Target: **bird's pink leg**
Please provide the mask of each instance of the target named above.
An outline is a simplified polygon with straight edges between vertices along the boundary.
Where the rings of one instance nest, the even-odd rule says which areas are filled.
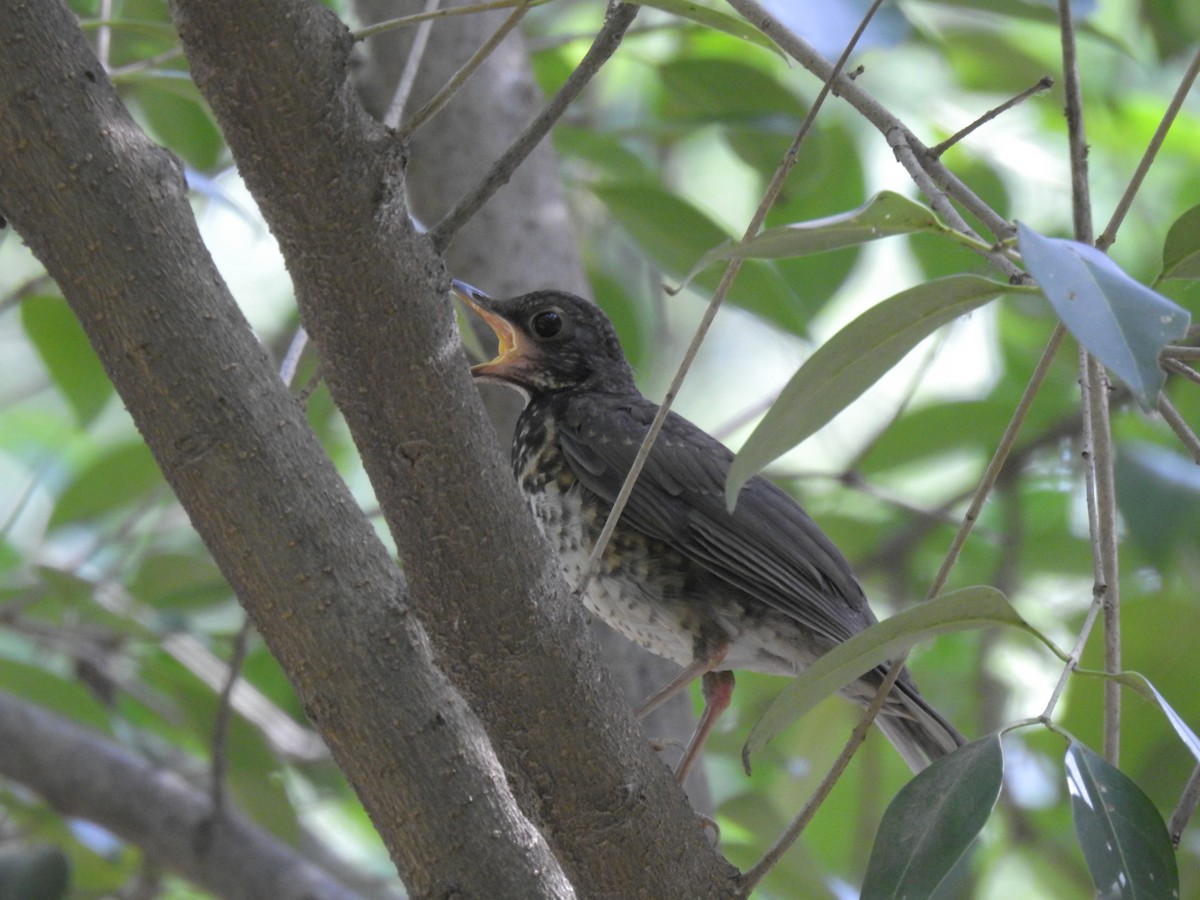
[[[685,782],[718,719],[730,705],[735,681],[733,672],[728,670],[706,672],[703,677],[702,690],[705,706],[699,722],[675,771],[676,780],[681,784]]]
[[[695,659],[674,678],[647,699],[634,713],[639,717],[644,716],[674,696],[698,677],[702,677],[702,693],[706,704],[698,724],[676,769],[676,779],[682,785],[699,757],[699,753],[720,716],[729,706],[734,686],[734,674],[727,670],[714,671],[724,659],[727,647],[721,647],[708,656]]]

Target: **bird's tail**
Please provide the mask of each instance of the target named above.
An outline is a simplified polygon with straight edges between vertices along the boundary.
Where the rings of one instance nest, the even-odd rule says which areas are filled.
[[[916,774],[937,759],[955,750],[967,742],[965,737],[926,701],[909,679],[907,684],[897,683],[886,707],[876,720],[881,730]]]

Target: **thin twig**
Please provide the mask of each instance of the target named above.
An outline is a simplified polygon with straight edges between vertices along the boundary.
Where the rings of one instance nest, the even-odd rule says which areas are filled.
[[[107,69],[110,59],[112,32],[111,27],[108,23],[112,17],[113,0],[101,0],[98,12],[99,17],[102,23],[97,31],[96,46],[96,55],[102,66]]]
[[[844,478],[852,478],[885,435],[898,423],[914,400],[917,389],[924,380],[937,357],[948,341],[949,329],[940,329],[938,333],[921,359],[900,400],[894,406],[887,420],[875,428],[874,433],[860,448],[844,469]]]
[[[1200,372],[1193,368],[1175,359],[1167,358],[1160,358],[1160,365],[1169,373],[1178,375],[1197,384],[1200,384]]]
[[[1097,484],[1103,556],[1102,562],[1105,579],[1104,611],[1105,670],[1114,674],[1122,672],[1122,662],[1119,566],[1119,541],[1115,476],[1115,458],[1109,413],[1108,378],[1099,362],[1093,359],[1102,393],[1097,408],[1099,427],[1094,437],[1095,461],[1098,472]],[[1105,709],[1103,750],[1106,760],[1116,767],[1119,763],[1122,692],[1120,683],[1110,679],[1105,682]]]
[[[903,659],[892,664],[874,697],[839,755],[799,814],[762,858],[738,879],[739,895],[746,899],[762,879],[800,836],[840,778],[858,749],[865,740],[868,731],[881,709],[903,667]]]
[[[1189,359],[1200,360],[1200,347],[1196,347],[1177,345],[1166,345],[1160,353],[1160,357],[1168,359],[1186,360]]]
[[[18,520],[29,507],[31,501],[43,486],[43,479],[51,470],[53,463],[46,457],[35,466],[34,470],[29,477],[28,482],[20,495],[13,504],[6,519],[0,523],[0,539],[7,541],[10,533]]]
[[[724,422],[710,430],[711,434],[719,440],[723,441],[767,412],[780,396],[781,391],[774,391],[743,409]]]
[[[1072,184],[1072,200],[1075,240],[1089,244],[1093,241],[1088,173],[1088,150],[1083,115],[1082,90],[1080,83],[1074,25],[1069,0],[1058,0],[1058,8],[1064,75],[1065,115],[1068,127],[1069,152]]]
[[[903,166],[934,209],[950,227],[976,240],[982,241],[979,235],[968,224],[951,202],[949,197],[933,180],[921,160],[922,155],[917,152],[914,139],[904,128],[894,128],[885,135],[887,141],[899,163]],[[1010,277],[1019,271],[1016,266],[998,253],[997,258],[1003,260],[1010,269]]]
[[[1200,72],[1200,49],[1198,49],[1183,77],[1132,177],[1128,186],[1120,199],[1108,224],[1096,242],[1098,249],[1105,250],[1115,242],[1117,232],[1160,149],[1184,101]]]
[[[1182,835],[1193,815],[1200,800],[1200,766],[1196,766],[1193,771],[1181,795],[1168,825],[1168,831],[1173,847],[1178,848]]]
[[[941,593],[991,490],[995,484],[1006,461],[1035,398],[1048,373],[1065,334],[1065,328],[1060,323],[1054,330],[982,477],[958,531],[929,590],[928,598],[936,597]]]
[[[1200,439],[1178,412],[1165,393],[1160,392],[1157,407],[1159,412],[1191,455],[1193,460],[1200,465]],[[1196,379],[1200,382],[1200,376]]]
[[[576,589],[576,594],[582,594],[594,573],[657,437],[695,357],[742,265],[743,259],[733,258],[729,262],[721,278],[634,460],[592,551],[587,567]],[[875,0],[847,45],[836,65],[829,81],[824,84],[774,174],[743,236],[743,240],[748,240],[757,234],[797,159],[799,149],[830,92],[831,81],[837,77],[865,28],[883,0]]]
[[[1089,509],[1089,528],[1095,580],[1094,594],[1103,601],[1105,641],[1105,672],[1120,672],[1120,643],[1117,518],[1109,408],[1108,381],[1102,365],[1081,347],[1080,362],[1084,433],[1089,450],[1085,462]],[[1115,766],[1119,760],[1120,684],[1109,679],[1105,684],[1105,705],[1103,751],[1106,760]]]
[[[252,624],[249,616],[244,616],[242,624],[234,640],[228,667],[227,676],[221,691],[214,721],[210,775],[211,779],[210,790],[213,819],[219,818],[224,812],[226,775],[228,764],[227,742],[229,722],[232,711],[232,695],[239,678],[245,657]]]
[[[940,157],[951,147],[962,140],[983,125],[991,121],[1035,94],[1042,93],[1053,86],[1054,80],[1051,76],[1045,75],[1035,84],[1021,93],[988,111],[971,123],[945,140],[929,149],[929,153],[934,157]]]
[[[392,98],[383,118],[383,124],[390,128],[397,128],[402,120],[405,107],[410,96],[427,47],[433,24],[433,17],[426,17],[419,25],[413,38],[406,61]],[[440,0],[426,0],[425,13],[432,13],[436,11]]]
[[[429,232],[429,236],[439,253],[446,249],[458,231],[499,188],[506,184],[518,166],[541,141],[618,47],[622,38],[640,9],[637,5],[620,2],[611,2],[604,23],[584,57],[546,107],[498,159],[479,183],[461,199]]]
[[[938,160],[930,155],[911,130],[857,82],[844,74],[835,76],[833,65],[756,0],[727,0],[728,4],[808,71],[824,82],[831,83],[836,96],[848,103],[879,131],[894,149],[898,142],[912,149],[937,186],[956,200],[1000,240],[1012,236],[1013,226],[965,186]]]
[[[441,9],[429,10],[425,12],[391,19],[375,23],[353,32],[352,36],[355,41],[361,41],[393,30],[397,30],[417,24],[442,18],[513,8],[523,0],[494,0],[490,2],[469,4]],[[543,5],[551,0],[530,0],[529,7]]]
[[[11,308],[21,303],[26,297],[34,295],[53,286],[53,281],[47,274],[43,273],[34,276],[14,287],[5,295],[0,298],[0,315],[4,314]]]
[[[108,76],[115,84],[134,75],[156,68],[164,63],[183,56],[182,46],[175,46],[154,55],[109,70]]]
[[[441,111],[467,80],[518,24],[530,8],[529,0],[525,0],[515,7],[510,14],[496,30],[449,80],[438,93],[397,130],[397,139],[405,143],[412,134]]]
[[[309,339],[306,330],[301,326],[296,330],[280,365],[279,377],[285,385],[291,386],[295,377],[304,351],[308,347]]]
[[[1069,655],[1069,659],[1064,667],[1043,711],[1037,720],[1051,725],[1051,718],[1067,682],[1069,676],[1078,666],[1084,648],[1096,621],[1103,602],[1103,595],[1099,591],[1093,590],[1093,602],[1090,605],[1083,624]]]
[[[948,525],[954,525],[960,523],[958,517],[953,515],[943,505],[933,508],[920,505],[897,493],[869,482],[859,470],[849,470],[836,477],[841,485],[903,511],[909,513],[917,519]]]
[[[280,367],[280,379],[285,385],[292,386],[295,379],[304,350],[308,347],[309,337],[305,329],[301,325],[293,336]],[[317,365],[308,379],[297,393],[296,398],[301,408],[307,408],[308,399],[319,385],[323,377],[322,364],[318,358]]]
[[[1117,517],[1107,376],[1099,362],[1081,347],[1080,354],[1080,376],[1083,404],[1084,430],[1090,449],[1085,468],[1088,489],[1090,537],[1094,563],[1095,593],[1103,599],[1105,634],[1105,670],[1111,672],[1120,672],[1120,642]],[[1094,237],[1088,175],[1087,144],[1074,24],[1069,0],[1057,0],[1064,73],[1065,107],[1068,130],[1072,179],[1072,204],[1075,238],[1082,243],[1092,244]],[[1118,765],[1121,692],[1119,683],[1110,680],[1105,683],[1103,751],[1106,761]]]

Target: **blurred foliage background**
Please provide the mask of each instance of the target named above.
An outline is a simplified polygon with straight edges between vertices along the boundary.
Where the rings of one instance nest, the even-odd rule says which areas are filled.
[[[244,620],[240,609],[161,477],[62,298],[18,239],[8,232],[0,250],[0,687],[84,724],[202,784],[210,768],[218,697]],[[595,299],[612,316],[647,396],[662,396],[719,273],[712,267],[678,297],[665,296],[707,249],[741,232],[820,84],[767,48],[646,8],[615,57],[553,133]],[[853,562],[881,616],[924,598],[970,495],[1057,320],[1038,297],[1005,298],[942,330],[818,435],[771,467]],[[1057,85],[999,117],[948,151],[947,165],[998,211],[1048,234],[1070,236],[1071,205],[1058,30],[1053,6],[1032,0],[916,0],[886,6],[854,57],[863,85],[931,145],[1048,74]],[[995,274],[981,257],[929,237],[897,238],[813,257],[747,263],[676,408],[735,447],[811,350],[863,309],[916,283],[953,272]],[[164,1],[74,2],[74,7],[142,126],[187,163],[203,234],[262,341],[281,358],[298,325],[286,273],[214,123],[187,75]],[[1044,633],[1069,648],[1091,601],[1093,581],[1078,455],[1080,420],[1077,357],[1068,341],[1032,410],[1014,454],[949,584],[994,584]],[[1193,728],[1200,722],[1197,585],[1200,575],[1200,472],[1157,416],[1142,413],[1118,389],[1112,418],[1119,456],[1124,668],[1143,672]],[[265,648],[250,634],[224,753],[232,796],[260,823],[287,841],[329,848],[372,890],[397,889],[388,858]],[[1188,0],[1085,0],[1075,3],[1097,225],[1113,209],[1200,40],[1200,6]],[[1085,898],[1094,893],[1074,837],[1062,772],[1063,738],[1033,725],[1006,734],[1005,792],[974,850],[943,896]],[[739,762],[746,731],[782,686],[780,680],[739,673],[737,699],[706,756],[724,850],[737,866],[750,866],[800,807],[842,746],[858,714],[839,700],[828,701],[766,748],[748,779]],[[1042,712],[1062,663],[1019,633],[966,632],[917,649],[912,668],[930,701],[972,737]],[[760,889],[760,897],[855,897],[882,811],[909,774],[887,744],[874,734],[802,839]],[[916,194],[879,134],[842,102],[826,105],[768,221],[770,226],[846,212],[880,189]],[[58,816],[18,785],[0,782],[0,848],[53,845],[69,858],[72,896],[195,896],[194,891],[96,827]],[[1196,276],[1159,281],[1168,229],[1200,200],[1200,98],[1189,97],[1110,254],[1130,273],[1200,315]],[[1195,763],[1156,707],[1126,695],[1121,766],[1168,817]],[[581,58],[604,13],[599,0],[554,0],[528,14],[523,29],[542,88],[554,92]],[[867,4],[849,0],[774,3],[775,11],[830,57],[838,53]],[[345,429],[321,387],[308,400],[308,417],[366,508],[374,504]],[[1102,682],[1073,676],[1055,720],[1083,743],[1100,747]],[[1178,855],[1185,897],[1200,885],[1200,830],[1188,830]],[[1200,386],[1173,377],[1167,391],[1186,421],[1200,427]],[[1085,651],[1084,666],[1101,668],[1098,633]],[[545,288],[532,259],[528,289]],[[330,4],[353,25],[352,4]]]

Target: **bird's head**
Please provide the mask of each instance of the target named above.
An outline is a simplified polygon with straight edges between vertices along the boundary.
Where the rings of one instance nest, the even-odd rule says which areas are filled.
[[[488,324],[500,340],[498,354],[492,361],[472,366],[473,377],[505,384],[529,395],[576,389],[625,391],[633,387],[633,377],[611,323],[596,306],[574,295],[559,291],[539,291],[508,299],[495,299],[462,282],[454,281],[452,291]]]

